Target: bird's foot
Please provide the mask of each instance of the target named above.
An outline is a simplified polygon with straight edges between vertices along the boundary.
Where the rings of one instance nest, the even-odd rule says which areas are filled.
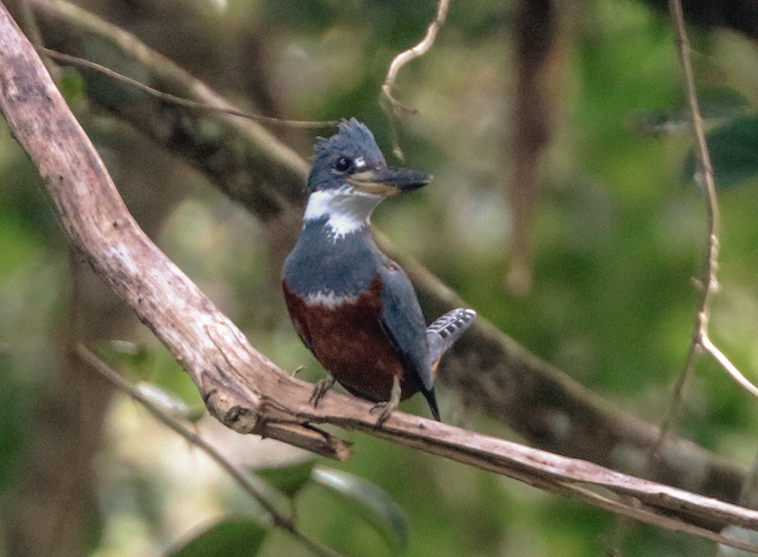
[[[381,402],[376,404],[371,408],[370,413],[373,414],[379,411],[379,415],[375,424],[376,427],[380,427],[389,417],[392,412],[397,408],[397,404],[392,405],[392,401],[387,401],[385,402]]]
[[[380,427],[389,417],[392,412],[399,406],[401,395],[401,389],[399,379],[396,375],[393,379],[393,384],[391,392],[390,400],[378,403],[371,409],[370,414],[379,411],[380,413],[375,425],[376,427]]]
[[[316,407],[321,399],[334,385],[336,380],[333,376],[330,376],[321,380],[316,384],[309,400],[309,403]]]

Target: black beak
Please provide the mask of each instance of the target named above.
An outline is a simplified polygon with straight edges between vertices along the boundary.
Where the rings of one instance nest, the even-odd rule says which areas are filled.
[[[370,170],[350,175],[347,180],[356,190],[388,197],[420,188],[430,183],[433,177],[429,174],[413,170],[397,168],[385,168],[376,170]]]

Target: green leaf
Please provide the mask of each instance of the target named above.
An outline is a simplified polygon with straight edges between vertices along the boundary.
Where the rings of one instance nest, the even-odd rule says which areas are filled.
[[[698,89],[698,99],[702,118],[706,120],[715,120],[727,118],[731,118],[743,115],[750,109],[750,103],[747,98],[737,91],[727,87],[708,88],[702,87]]]
[[[230,518],[219,522],[209,527],[182,546],[168,553],[167,557],[251,557],[256,556],[265,538],[268,530],[262,527],[253,520],[245,518]]]
[[[340,496],[355,510],[357,515],[363,518],[376,529],[378,533],[384,537],[394,554],[400,554],[407,548],[409,541],[409,527],[407,517],[402,508],[383,490],[366,480],[349,473],[337,470],[318,467],[313,469],[312,476],[314,481],[328,488]]]
[[[269,485],[275,488],[289,497],[293,496],[308,483],[311,479],[315,461],[312,457],[304,462],[298,463],[290,466],[257,470],[256,474]]]
[[[753,115],[736,118],[725,125],[714,129],[706,135],[717,187],[723,188],[733,186],[745,181],[758,178],[758,116]],[[691,180],[697,167],[694,149],[688,155],[685,162],[684,175],[685,179]]]
[[[112,362],[127,366],[134,370],[142,370],[149,362],[149,353],[143,346],[132,342],[119,340],[101,341],[97,346],[97,352],[100,357]]]

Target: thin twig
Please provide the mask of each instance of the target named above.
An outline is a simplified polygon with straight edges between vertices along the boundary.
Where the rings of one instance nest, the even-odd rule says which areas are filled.
[[[398,73],[403,66],[412,60],[425,54],[434,43],[438,31],[444,25],[449,5],[449,0],[438,0],[437,10],[435,18],[428,28],[424,39],[413,48],[403,51],[395,57],[390,65],[387,75],[381,89],[379,100],[380,104],[389,117],[391,130],[392,151],[399,160],[404,160],[404,155],[399,143],[394,116],[402,114],[417,114],[418,110],[410,106],[401,103],[393,97],[392,93]]]
[[[699,166],[696,176],[698,183],[703,186],[706,200],[708,234],[707,241],[707,256],[703,273],[701,300],[696,313],[686,365],[675,386],[667,414],[662,425],[659,439],[650,452],[655,453],[670,430],[677,414],[686,381],[693,372],[697,357],[702,348],[701,339],[706,331],[710,312],[711,298],[718,285],[716,276],[718,263],[719,235],[720,220],[712,167],[704,133],[690,57],[690,47],[680,0],[669,0],[669,9],[675,26],[677,47],[694,134],[696,143]]]
[[[37,50],[52,58],[65,64],[94,70],[112,79],[135,87],[157,98],[189,109],[219,112],[267,123],[267,124],[300,128],[317,128],[334,127],[338,125],[340,121],[307,121],[280,119],[237,110],[211,106],[203,103],[190,100],[157,90],[96,63],[77,57],[68,55],[57,51],[42,47],[37,47]]]
[[[299,531],[291,520],[279,513],[273,504],[267,500],[264,496],[248,478],[213,447],[204,440],[201,436],[189,429],[167,414],[125,380],[105,362],[81,344],[77,344],[76,351],[80,357],[108,380],[119,390],[123,392],[146,408],[154,417],[204,452],[214,461],[246,492],[270,515],[274,525],[288,532],[316,554],[325,557],[342,557],[338,553],[315,540],[310,539]]]
[[[692,373],[699,353],[705,349],[734,380],[752,395],[758,398],[758,388],[751,384],[728,359],[710,340],[708,333],[712,297],[718,289],[717,271],[718,267],[720,218],[713,170],[707,145],[699,106],[690,57],[690,48],[681,4],[681,0],[669,0],[669,9],[675,25],[678,53],[685,83],[686,94],[697,148],[697,158],[700,165],[694,178],[705,194],[708,230],[707,245],[707,256],[703,273],[701,300],[696,313],[685,369],[680,375],[673,391],[667,414],[662,424],[658,440],[651,448],[650,454],[655,455],[672,426],[681,403],[683,390],[688,378]]]
[[[395,114],[402,113],[418,113],[416,109],[403,104],[398,101],[392,96],[392,92],[398,73],[403,66],[412,60],[425,54],[431,47],[434,43],[438,31],[444,25],[449,5],[449,0],[439,0],[435,19],[430,25],[423,40],[412,48],[402,52],[393,59],[384,82],[381,88],[381,92],[380,99],[388,101],[392,108]]]
[[[712,342],[708,335],[703,335],[700,340],[700,344],[705,351],[710,354],[733,379],[744,389],[758,399],[758,388],[749,381]]]

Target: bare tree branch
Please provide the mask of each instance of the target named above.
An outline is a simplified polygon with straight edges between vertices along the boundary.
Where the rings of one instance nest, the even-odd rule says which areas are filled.
[[[440,380],[454,388],[467,406],[484,410],[539,447],[637,475],[647,471],[643,467],[635,468],[629,464],[645,462],[645,456],[658,437],[658,428],[613,407],[546,362],[532,354],[481,318],[478,325],[464,336],[440,367]],[[94,97],[104,106],[198,168],[232,198],[240,202],[264,222],[275,212],[292,214],[291,229],[281,230],[282,242],[290,249],[300,228],[302,188],[308,164],[280,142],[273,147],[275,140],[255,123],[217,115],[197,116],[143,94],[136,98],[119,84],[110,97],[124,100],[119,104]],[[33,0],[44,35],[53,37],[51,45],[75,56],[83,56],[83,36],[92,41],[107,41],[110,51],[119,50],[123,56],[119,67],[136,67],[151,85],[214,106],[232,107],[211,90],[128,34],[61,0]],[[738,501],[744,470],[690,442],[670,436],[656,463],[650,479],[731,501]],[[427,314],[436,315],[466,303],[419,264],[384,241],[383,248],[409,272]],[[101,79],[85,72],[88,89],[105,89]],[[210,145],[207,130],[222,130]],[[697,463],[697,473],[692,473],[692,463]],[[171,140],[180,135],[181,145]]]
[[[710,524],[716,528],[729,523],[758,531],[758,512],[663,485],[621,474],[588,462],[568,458],[395,411],[382,428],[376,428],[371,403],[332,392],[325,397],[317,410],[308,403],[312,386],[283,373],[251,347],[239,330],[151,243],[127,212],[94,148],[74,118],[31,45],[0,4],[0,106],[14,134],[34,162],[57,209],[68,237],[101,277],[130,304],[141,320],[160,338],[193,379],[214,416],[237,431],[271,437],[336,458],[347,457],[347,448],[339,439],[308,424],[331,423],[505,475],[549,491],[570,496],[661,527],[686,531],[733,546],[758,551],[756,547],[709,532],[694,524]],[[623,497],[616,500],[587,491],[582,485],[600,486]],[[681,518],[673,519],[656,514],[656,507]]]

